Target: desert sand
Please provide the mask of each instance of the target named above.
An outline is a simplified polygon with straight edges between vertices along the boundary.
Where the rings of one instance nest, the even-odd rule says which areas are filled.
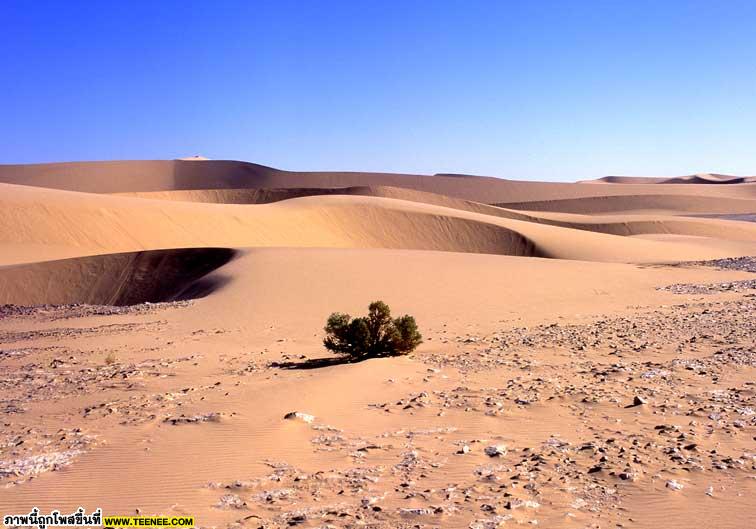
[[[200,527],[494,528],[536,524],[544,527],[741,528],[756,526],[756,179],[707,173],[676,177],[612,177],[575,183],[525,182],[478,176],[284,171],[250,163],[192,158],[179,160],[0,165],[0,513],[101,508],[107,515],[190,514]],[[332,311],[360,314],[377,298],[416,318],[425,342],[411,355],[349,363],[322,348],[324,321]]]

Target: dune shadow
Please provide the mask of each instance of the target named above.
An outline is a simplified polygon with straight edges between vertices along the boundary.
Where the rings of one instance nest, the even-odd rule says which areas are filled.
[[[0,303],[28,306],[47,304],[82,304],[124,306],[135,305],[147,302],[151,303],[190,300],[207,296],[229,282],[229,276],[214,272],[232,260],[238,254],[235,250],[227,248],[180,248],[176,249],[150,250],[90,256],[6,267],[0,270]]]

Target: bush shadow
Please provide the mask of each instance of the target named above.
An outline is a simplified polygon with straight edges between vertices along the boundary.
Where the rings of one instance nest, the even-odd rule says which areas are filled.
[[[272,362],[269,367],[291,370],[302,370],[315,369],[339,365],[355,363],[365,360],[366,358],[355,359],[348,357],[324,357],[320,358],[315,358],[307,359],[297,362]]]

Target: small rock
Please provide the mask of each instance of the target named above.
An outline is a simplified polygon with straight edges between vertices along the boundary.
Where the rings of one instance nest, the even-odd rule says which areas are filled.
[[[283,419],[292,420],[300,420],[306,423],[311,423],[315,420],[315,416],[305,413],[296,411],[294,412],[290,412],[285,415]]]
[[[435,510],[431,508],[399,508],[399,515],[410,516],[422,516],[427,515],[434,514]]]
[[[164,422],[174,425],[199,423],[204,422],[213,422],[217,423],[222,421],[223,414],[219,412],[210,412],[212,413],[190,416],[181,415],[174,417],[168,417],[164,419]],[[113,413],[117,410],[113,409],[110,413]]]
[[[495,445],[489,446],[484,449],[485,454],[491,457],[498,457],[503,456],[507,454],[507,446],[503,444],[498,444],[500,445]]]
[[[226,509],[242,509],[246,507],[246,503],[236,494],[226,494],[221,497],[219,501],[216,505],[217,508]]]
[[[683,485],[675,480],[668,480],[666,483],[666,487],[676,491],[681,490],[685,487]]]
[[[289,518],[288,523],[291,526],[300,524],[306,521],[306,515],[302,513],[298,513]]]

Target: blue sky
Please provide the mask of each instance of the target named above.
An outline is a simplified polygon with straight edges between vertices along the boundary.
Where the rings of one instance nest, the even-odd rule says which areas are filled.
[[[5,0],[0,3],[0,163],[111,159],[161,159],[200,154],[216,159],[241,159],[294,170],[365,170],[426,173],[461,172],[523,179],[572,180],[612,174],[676,175],[697,172],[756,173],[756,2],[641,1],[615,2],[340,1],[202,2],[38,2]]]

